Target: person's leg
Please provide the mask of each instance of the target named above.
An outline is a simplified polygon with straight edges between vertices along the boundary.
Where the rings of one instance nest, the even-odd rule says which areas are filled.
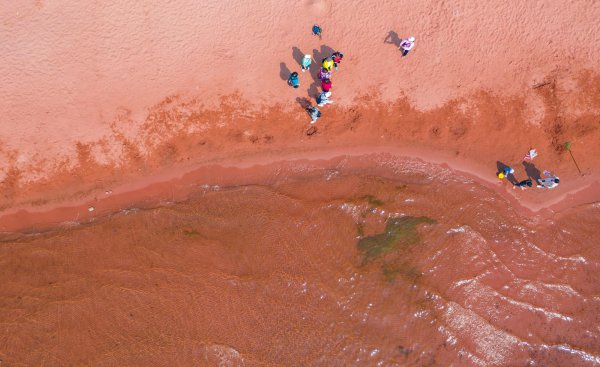
[[[403,52],[402,57],[406,56],[408,54],[409,50],[407,50],[403,49]]]

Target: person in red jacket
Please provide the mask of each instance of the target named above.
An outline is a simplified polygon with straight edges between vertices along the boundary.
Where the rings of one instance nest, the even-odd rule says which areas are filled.
[[[343,58],[343,53],[339,52],[334,52],[331,56],[334,62],[334,66],[335,70],[338,70],[338,66],[341,62]]]
[[[325,93],[326,92],[330,91],[332,84],[331,80],[327,78],[322,80],[322,89]]]

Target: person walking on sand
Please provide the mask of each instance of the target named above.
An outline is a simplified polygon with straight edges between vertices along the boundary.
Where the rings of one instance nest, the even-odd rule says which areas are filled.
[[[311,55],[307,54],[303,57],[301,65],[302,71],[303,72],[305,72],[305,70],[310,70],[310,66],[312,62],[312,58]]]
[[[334,62],[332,58],[331,57],[327,57],[322,60],[322,67],[328,71],[331,71],[334,65]]]
[[[330,79],[328,78],[323,80],[322,81],[322,88],[323,92],[329,92],[332,87],[332,83]]]
[[[515,189],[518,187],[522,189],[520,190],[525,190],[526,188],[530,188],[533,186],[532,181],[531,179],[527,179],[514,184],[513,189]]]
[[[331,75],[331,72],[326,70],[327,69],[321,68],[319,73],[319,77],[321,81],[326,80],[324,79],[329,79]]]
[[[415,43],[415,37],[409,37],[409,38],[402,40],[401,40],[400,44],[399,49],[401,49],[403,53],[402,52],[402,57],[406,56],[410,50],[414,47]]]
[[[331,95],[331,92],[322,92],[322,93],[318,95],[316,100],[317,100],[318,107],[322,107],[326,105],[327,104],[331,104],[334,102],[328,99]]]
[[[295,87],[293,88],[298,88],[299,86],[299,76],[297,72],[292,72],[289,77],[287,83],[288,81],[288,85]]]
[[[343,58],[343,53],[336,51],[331,56],[334,63],[334,67],[336,71],[338,70],[338,66],[341,62]]]
[[[318,107],[314,106],[316,107],[311,107],[307,108],[307,112],[308,112],[311,118],[311,124],[314,124],[321,115],[321,113],[318,108]]]
[[[550,189],[555,187],[559,185],[560,180],[559,178],[548,171],[544,171],[544,175],[547,177],[543,179],[538,179],[538,183],[540,183],[536,186],[539,188],[546,188]]]

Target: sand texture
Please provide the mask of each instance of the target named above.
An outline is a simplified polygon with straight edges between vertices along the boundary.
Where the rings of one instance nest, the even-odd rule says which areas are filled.
[[[598,207],[600,195],[600,1],[468,1],[245,1],[185,0],[149,2],[127,0],[79,2],[38,0],[3,2],[0,13],[0,279],[0,365],[215,365],[248,366],[295,365],[600,366]],[[332,104],[322,108],[323,116],[312,126],[305,110],[319,93],[318,62],[336,50],[345,54],[338,71],[333,71]],[[515,179],[536,178],[548,169],[561,178],[558,188],[519,190],[495,175],[505,165],[515,168]],[[418,218],[405,247],[393,248],[396,238],[378,245],[390,221],[405,217]],[[416,36],[416,45],[405,58],[397,48],[401,38]],[[300,87],[294,90],[285,83],[292,70],[300,73]],[[540,153],[531,166],[523,163],[523,156],[532,146]],[[304,53],[317,60],[308,72],[299,71]],[[322,39],[311,34],[313,23],[323,26]],[[360,247],[366,237],[376,250]]]
[[[289,70],[299,70],[300,55],[310,53],[318,59],[337,49],[346,54],[341,70],[334,75],[334,109],[329,107],[320,132],[329,143],[349,146],[348,130],[366,136],[384,136],[394,144],[415,143],[435,145],[439,149],[456,149],[436,135],[455,134],[451,140],[467,140],[459,146],[500,160],[520,156],[533,144],[547,157],[550,144],[574,139],[582,160],[589,159],[589,142],[596,137],[599,110],[598,79],[600,3],[580,0],[567,5],[559,1],[499,2],[488,3],[423,1],[419,2],[380,1],[376,4],[302,0],[293,4],[273,1],[231,3],[219,1],[179,1],[155,6],[136,2],[72,3],[38,1],[6,4],[1,16],[0,108],[3,112],[0,128],[0,158],[5,207],[25,203],[28,194],[19,188],[35,181],[63,179],[68,172],[81,171],[77,184],[110,181],[125,173],[170,165],[191,157],[188,163],[204,162],[215,156],[231,156],[232,149],[254,154],[263,139],[274,148],[307,147],[304,134],[306,117],[296,99],[313,98],[318,89],[309,74],[301,74],[301,88],[293,91],[284,83]],[[418,39],[408,58],[400,59],[395,43],[411,34]],[[310,28],[316,22],[325,29],[322,41],[310,34]],[[384,112],[391,114],[396,122],[380,132]],[[46,200],[57,196],[49,188],[67,186],[45,182]],[[198,152],[188,146],[205,144]],[[429,126],[431,134],[417,134]],[[339,120],[346,124],[331,130]]]

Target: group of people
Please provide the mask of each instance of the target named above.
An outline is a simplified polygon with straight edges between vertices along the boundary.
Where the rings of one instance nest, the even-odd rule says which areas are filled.
[[[321,91],[316,98],[317,106],[311,106],[306,109],[311,118],[310,124],[314,124],[321,115],[319,108],[334,102],[330,99],[332,86],[331,75],[334,68],[336,71],[344,56],[342,52],[336,51],[329,56],[322,59],[321,66],[319,72],[319,78],[321,81]],[[415,37],[410,37],[400,41],[399,48],[402,52],[402,57],[406,56],[410,50],[415,46]],[[287,83],[294,88],[298,88],[300,83],[300,77],[298,72],[295,71],[290,73]],[[302,72],[309,70],[313,60],[311,55],[307,54],[303,58],[301,62],[301,68]],[[322,32],[322,28],[315,24],[312,29],[313,35],[318,36],[321,40]]]
[[[319,74],[319,78],[321,82],[321,91],[316,98],[317,106],[312,106],[307,108],[307,111],[311,117],[311,124],[316,122],[321,115],[319,108],[334,102],[330,98],[332,94],[331,90],[332,86],[331,76],[333,69],[338,70],[338,67],[344,57],[343,53],[336,51],[331,55],[322,59]],[[302,73],[309,69],[312,63],[312,56],[308,54],[303,57],[301,64]],[[299,76],[298,72],[292,72],[287,83],[297,89],[299,85]]]
[[[319,78],[321,82],[321,92],[316,98],[317,106],[308,107],[307,110],[311,118],[311,124],[315,123],[321,115],[319,108],[334,102],[330,98],[332,94],[331,90],[332,86],[331,76],[333,69],[338,70],[338,67],[344,57],[343,53],[336,51],[330,56],[322,59],[321,66],[319,72]],[[309,55],[305,55],[304,61],[311,56]]]
[[[321,88],[322,90],[316,98],[317,105],[306,108],[307,111],[311,118],[310,124],[314,124],[322,114],[319,108],[334,102],[330,99],[332,86],[331,77],[333,69],[337,70],[344,56],[341,52],[336,51],[329,56],[322,59],[318,75],[321,82]],[[524,189],[533,187],[534,183],[531,177],[521,181],[517,180],[514,175],[515,170],[507,166],[505,166],[497,172],[497,177],[502,180],[506,179],[513,184],[513,189],[519,188]],[[537,170],[536,185],[539,188],[546,188],[550,189],[558,186],[560,180],[557,176],[546,170],[543,179]],[[412,36],[405,39],[401,39],[398,46],[404,58],[415,45],[415,37]],[[303,58],[300,65],[302,72],[309,70],[313,60],[311,55],[307,54]],[[292,72],[288,79],[288,84],[295,88],[299,88],[299,76],[298,72]],[[536,149],[530,149],[523,159],[523,161],[532,161],[537,155]],[[320,26],[316,25],[312,27],[313,34],[321,38],[322,30]]]
[[[318,75],[321,82],[321,91],[316,97],[317,105],[306,108],[307,111],[311,118],[311,124],[314,124],[321,115],[319,108],[334,102],[330,98],[332,94],[331,90],[332,86],[331,76],[334,69],[337,70],[344,56],[342,52],[336,51],[329,56],[322,59]],[[313,60],[311,54],[305,54],[300,64],[302,72],[310,69]],[[299,85],[299,73],[294,71],[290,75],[288,79],[288,85],[298,89]],[[316,25],[313,28],[313,34],[321,37],[322,29]]]
[[[515,178],[514,173],[515,172],[513,168],[505,166],[497,173],[497,177],[502,180],[505,178],[513,183],[513,189],[519,188],[524,189],[533,187],[533,180],[529,178],[525,180],[519,181]],[[537,188],[547,188],[549,189],[557,187],[560,182],[559,177],[553,174],[549,171],[545,169],[544,174],[545,178],[539,177],[537,179]],[[532,161],[537,155],[536,149],[530,149],[523,159],[523,161]],[[539,176],[539,170],[538,173]]]

